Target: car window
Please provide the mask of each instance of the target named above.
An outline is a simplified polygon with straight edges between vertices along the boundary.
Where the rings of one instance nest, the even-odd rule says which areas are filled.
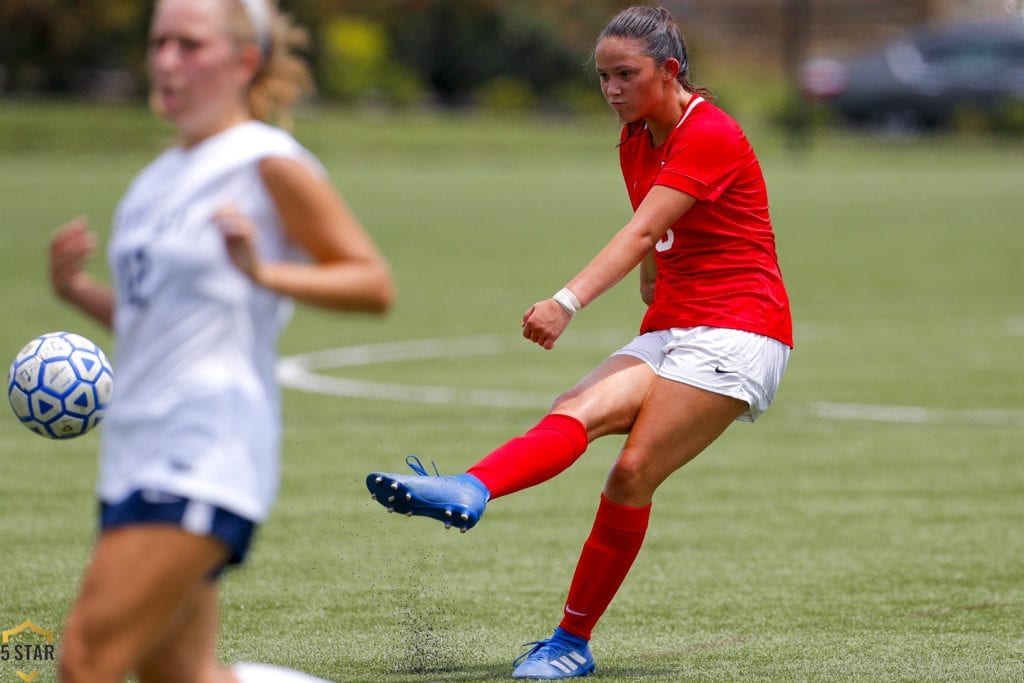
[[[921,51],[930,68],[937,70],[953,81],[970,81],[976,79],[990,79],[1002,77],[1007,71],[1019,68],[1024,62],[1024,47],[995,43],[966,43],[954,44],[949,43],[932,47],[926,51]]]

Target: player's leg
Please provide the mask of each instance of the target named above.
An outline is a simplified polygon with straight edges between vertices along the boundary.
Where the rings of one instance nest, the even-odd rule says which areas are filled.
[[[321,679],[287,668],[257,663],[237,663],[229,668],[220,665],[216,655],[217,638],[220,623],[219,614],[219,583],[210,577],[196,594],[195,599],[182,607],[163,640],[154,649],[153,655],[136,667],[139,683],[328,683]]]
[[[523,436],[510,440],[466,471],[481,480],[495,498],[530,487],[552,478],[566,469],[581,455],[590,442],[605,435],[625,433],[630,429],[655,376],[654,371],[640,359],[626,355],[615,355],[607,359],[568,391],[556,399],[548,415]]]
[[[167,638],[168,630],[182,614],[182,606],[194,605],[207,584],[210,573],[223,565],[228,555],[228,549],[214,537],[194,535],[172,525],[129,525],[106,531],[99,537],[79,593],[68,617],[59,663],[61,681],[68,683],[120,683],[129,672],[154,655],[159,644]]]
[[[654,383],[631,433],[610,472],[603,495],[618,504],[637,507],[649,505],[655,491],[665,479],[699,454],[721,435],[748,407],[747,403],[735,398],[660,377]]]
[[[753,421],[771,404],[787,364],[789,348],[773,339],[740,331],[711,328],[673,329],[664,347],[665,355],[658,369],[659,378],[654,381],[623,448],[607,480],[590,536],[584,544],[563,611],[563,618],[553,637],[527,653],[513,677],[567,678],[584,674],[594,667],[588,644],[592,631],[631,568],[646,533],[653,493],[667,477],[698,455],[736,419]]]
[[[748,406],[740,400],[660,378],[655,383],[634,427],[608,477],[591,532],[584,546],[570,589],[561,626],[581,637],[589,639],[593,628],[623,581],[641,547],[647,528],[654,490],[672,473],[694,458],[719,436]]]
[[[648,525],[653,491],[671,473],[696,456],[748,407],[744,402],[673,381],[659,378],[654,383],[607,481],[591,531],[583,546],[564,607],[562,621],[551,638],[537,643],[533,649],[518,660],[512,678],[568,678],[586,675],[595,668],[588,642],[593,630],[627,575],[642,545]]]
[[[568,468],[584,451],[590,441],[604,435],[628,430],[655,375],[647,364],[633,356],[615,355],[605,361],[570,390],[557,399],[548,415],[525,434],[509,441],[493,451],[463,474],[455,476],[425,476],[427,471],[414,467],[418,475],[371,473],[367,478],[367,486],[374,498],[391,511],[432,517],[464,531],[472,527],[480,518],[489,499],[524,489],[547,480]]]
[[[149,653],[135,668],[140,683],[236,683],[231,671],[219,665],[216,654],[217,637],[219,626],[219,585],[215,578],[207,578],[183,601],[159,642],[150,649]]]

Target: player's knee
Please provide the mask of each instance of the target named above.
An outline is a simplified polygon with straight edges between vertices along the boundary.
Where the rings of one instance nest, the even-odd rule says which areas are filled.
[[[123,681],[129,672],[130,662],[127,653],[108,642],[91,637],[102,630],[87,616],[88,610],[74,610],[70,617],[62,639],[57,661],[58,679],[63,683],[94,683],[102,681]]]
[[[580,392],[574,389],[559,396],[554,402],[549,412],[569,415],[579,420],[586,427],[590,441],[607,435],[628,433],[636,418],[636,409],[627,405],[609,405],[603,398]]]
[[[608,487],[613,489],[617,492],[623,494],[635,494],[640,485],[643,480],[643,473],[639,467],[634,463],[621,461],[614,464],[608,476]]]
[[[641,460],[629,457],[624,452],[616,462],[609,475],[606,485],[607,490],[615,500],[628,501],[640,498],[649,498],[653,493],[650,489],[646,470]]]
[[[116,676],[105,679],[94,657],[90,657],[89,649],[78,633],[68,632],[63,636],[58,659],[58,679],[64,683],[89,683],[102,680],[117,680]]]

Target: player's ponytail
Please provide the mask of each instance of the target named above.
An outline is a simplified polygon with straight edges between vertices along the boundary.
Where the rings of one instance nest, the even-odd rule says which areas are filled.
[[[263,61],[250,86],[248,95],[250,110],[255,118],[287,127],[291,124],[290,113],[295,103],[314,89],[314,83],[308,64],[297,52],[309,45],[309,34],[304,28],[294,25],[290,17],[279,12],[275,0],[225,0],[234,4],[238,40],[255,43],[260,49]]]

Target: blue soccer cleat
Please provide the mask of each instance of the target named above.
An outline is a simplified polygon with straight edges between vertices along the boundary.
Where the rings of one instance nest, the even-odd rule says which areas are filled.
[[[397,512],[412,516],[425,516],[442,521],[447,529],[454,526],[464,532],[473,527],[482,516],[490,495],[486,487],[474,476],[467,474],[452,476],[429,475],[416,456],[408,456],[406,462],[416,474],[412,475],[388,474],[375,472],[367,475],[366,484],[372,498],[387,508],[389,512]]]
[[[521,655],[513,663],[514,669],[512,679],[557,680],[588,676],[595,670],[595,663],[587,641],[572,635],[558,627],[552,638],[525,644],[534,647]]]

